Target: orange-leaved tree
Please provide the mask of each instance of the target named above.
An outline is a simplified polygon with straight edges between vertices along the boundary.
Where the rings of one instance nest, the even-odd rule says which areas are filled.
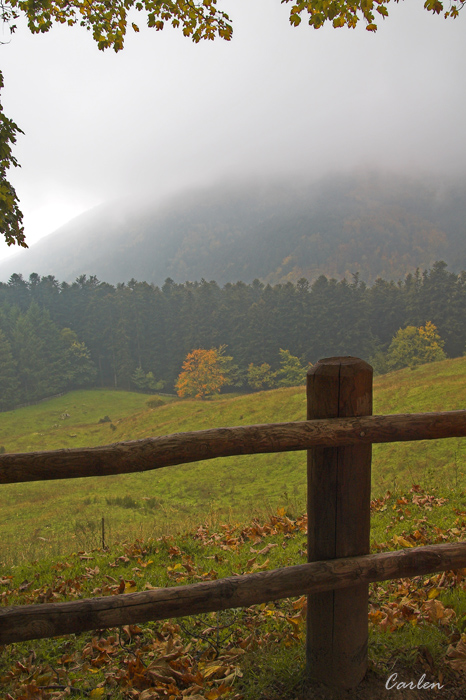
[[[178,395],[183,398],[202,398],[219,393],[221,388],[231,383],[229,375],[233,366],[232,357],[224,355],[225,345],[219,348],[203,349],[194,349],[187,355],[175,385]]]

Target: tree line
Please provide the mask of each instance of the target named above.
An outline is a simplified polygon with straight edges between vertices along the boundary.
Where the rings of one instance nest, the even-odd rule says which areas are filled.
[[[254,388],[268,385],[257,380],[254,387],[254,373],[267,372],[269,377],[282,369],[280,351],[286,351],[304,367],[322,357],[336,355],[355,355],[374,362],[383,371],[382,361],[397,331],[408,326],[419,328],[429,322],[435,325],[447,357],[462,356],[466,343],[466,272],[450,273],[445,262],[437,262],[428,270],[407,275],[405,279],[397,282],[378,279],[370,288],[355,275],[351,280],[339,281],[322,276],[311,284],[304,278],[293,284],[266,285],[259,281],[230,283],[221,287],[214,281],[177,283],[168,278],[162,287],[134,280],[114,286],[84,274],[71,284],[33,273],[27,280],[16,274],[6,283],[0,283],[0,410],[65,390],[86,386],[112,386],[116,388],[173,392],[184,361],[194,349],[225,348],[236,369],[234,386]]]

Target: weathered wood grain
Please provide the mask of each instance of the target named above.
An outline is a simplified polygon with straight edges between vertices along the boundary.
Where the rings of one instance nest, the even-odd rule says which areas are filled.
[[[0,608],[0,645],[91,630],[164,619],[251,605],[312,592],[325,591],[401,577],[408,577],[466,567],[466,543],[427,546],[386,553],[310,563],[190,585],[60,603],[6,607]]]
[[[307,479],[308,487],[308,562],[369,554],[370,545],[371,444],[356,444],[337,447],[315,447],[309,450]],[[367,668],[368,622],[368,585],[363,583],[353,588],[309,594],[308,599],[306,653],[308,673],[312,678],[326,684],[346,688],[355,688],[365,675]],[[361,359],[352,357],[338,357],[319,360],[309,371],[307,377],[307,419],[327,419],[370,415],[372,411],[372,368]]]
[[[305,450],[315,446],[332,447],[348,445],[434,439],[466,436],[466,410],[420,414],[402,414],[348,418],[339,418],[219,428],[175,434],[91,448],[82,448],[26,453],[10,453],[0,455],[0,484],[43,480],[97,476],[146,471],[179,464],[226,456]]]

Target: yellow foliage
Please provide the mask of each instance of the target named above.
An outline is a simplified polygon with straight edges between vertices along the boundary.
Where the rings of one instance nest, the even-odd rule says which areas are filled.
[[[200,349],[195,349],[188,354],[182,366],[182,370],[178,377],[175,387],[180,398],[204,398],[207,396],[219,393],[220,390],[228,381],[223,370],[225,364],[225,360],[229,359],[222,356],[224,346],[218,349],[212,347],[210,350]]]

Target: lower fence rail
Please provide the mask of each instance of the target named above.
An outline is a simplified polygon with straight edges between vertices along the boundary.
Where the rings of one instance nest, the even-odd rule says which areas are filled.
[[[219,580],[125,594],[58,603],[6,607],[0,610],[0,644],[6,644],[126,625],[186,616],[258,604],[294,596],[346,588],[364,583],[416,576],[466,567],[466,542],[454,544],[430,545],[391,552],[314,562],[255,573],[228,577]]]

